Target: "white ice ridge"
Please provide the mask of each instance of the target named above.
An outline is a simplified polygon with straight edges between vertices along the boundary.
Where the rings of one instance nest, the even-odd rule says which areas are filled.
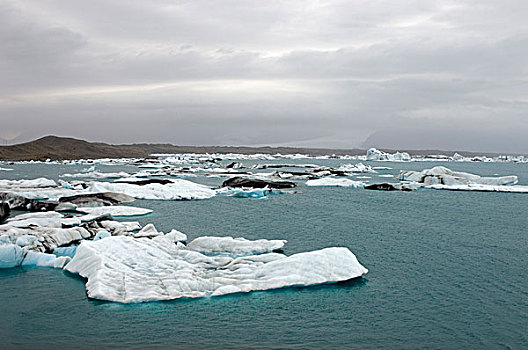
[[[26,179],[18,180],[0,180],[0,188],[4,189],[19,188],[36,188],[51,187],[55,187],[58,185],[55,181],[45,178],[36,178],[38,179],[24,180]]]
[[[311,252],[295,254],[288,257],[282,254],[272,253],[234,257],[222,255],[208,256],[179,244],[175,244],[163,236],[159,236],[152,239],[115,236],[96,241],[83,241],[77,249],[75,256],[65,267],[67,271],[79,274],[87,279],[86,288],[90,298],[126,303],[197,297],[216,296],[240,292],[246,292],[296,286],[305,286],[349,280],[363,275],[368,272],[347,248],[328,248]]]
[[[335,186],[342,187],[363,188],[365,185],[365,183],[360,181],[356,181],[346,178],[324,177],[326,178],[316,179],[306,181],[306,186]]]
[[[173,179],[172,183],[166,184],[153,183],[144,185],[140,185],[125,183],[93,182],[88,183],[87,192],[113,192],[126,194],[138,199],[178,200],[181,199],[206,199],[215,196],[215,191],[204,185],[181,179]]]
[[[238,255],[257,254],[275,251],[283,248],[287,240],[267,240],[263,239],[257,240],[248,240],[244,238],[202,236],[197,238],[188,244],[189,249],[206,254],[217,254]]]
[[[117,206],[90,207],[77,207],[76,211],[97,216],[108,214],[114,217],[137,216],[145,215],[153,212],[149,209],[129,206],[121,206],[115,205]]]
[[[358,164],[345,164],[337,168],[337,170],[342,171],[348,173],[376,173],[377,171],[373,169],[370,165],[365,165],[361,163],[356,163]]]
[[[443,166],[437,166],[430,169],[426,169],[420,172],[416,171],[401,171],[399,175],[399,180],[406,181],[416,182],[424,184],[424,186],[436,185],[457,186],[462,186],[478,184],[479,185],[497,186],[508,185],[514,185],[518,183],[518,176],[489,177],[483,177],[469,173],[453,171]]]
[[[73,174],[64,174],[60,176],[62,177],[79,178],[86,178],[107,179],[118,178],[129,177],[130,175],[129,173],[123,172],[104,173],[97,171],[93,170],[95,171],[77,173]]]

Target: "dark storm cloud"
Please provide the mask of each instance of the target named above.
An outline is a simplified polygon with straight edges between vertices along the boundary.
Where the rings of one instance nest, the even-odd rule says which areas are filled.
[[[522,15],[528,8],[523,1],[507,1],[500,4],[492,1],[279,1],[262,2],[258,1],[66,1],[0,1],[0,71],[3,81],[0,87],[0,117],[5,135],[22,134],[17,140],[26,140],[50,133],[114,142],[156,141],[180,144],[279,144],[334,147],[381,146],[397,148],[412,144],[414,148],[443,148],[434,140],[446,138],[445,149],[463,145],[466,149],[528,152],[528,144],[522,135],[528,131],[527,112],[528,26]],[[463,142],[451,142],[448,138],[464,140],[460,129],[482,137],[469,137]],[[508,139],[508,128],[517,130]],[[421,137],[429,134],[443,137]]]

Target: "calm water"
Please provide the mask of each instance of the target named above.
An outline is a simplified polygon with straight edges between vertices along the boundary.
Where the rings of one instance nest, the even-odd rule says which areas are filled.
[[[60,270],[41,268],[0,270],[0,291],[3,301],[0,307],[0,337],[3,347],[158,348],[293,348],[528,348],[528,268],[527,211],[528,195],[522,194],[452,192],[427,190],[411,192],[383,192],[333,188],[310,188],[300,185],[298,194],[272,196],[264,200],[220,197],[202,201],[169,202],[165,201],[139,201],[134,204],[154,209],[155,213],[139,219],[143,223],[152,222],[163,232],[175,228],[188,234],[190,239],[203,235],[231,235],[249,238],[287,238],[286,254],[334,246],[348,246],[369,271],[365,278],[342,284],[242,294],[221,297],[126,305],[88,300],[85,293],[84,281]],[[521,183],[528,184],[528,165],[444,163],[448,167],[484,175],[518,175]],[[34,177],[44,175],[54,178],[60,173],[77,171],[83,167],[68,166],[24,165],[9,173],[1,173],[0,177]],[[375,163],[374,166],[387,165],[395,169],[382,172],[396,175],[399,169],[421,169],[433,167],[434,163]],[[208,179],[200,180],[217,185],[223,179]],[[318,161],[322,164],[335,164],[337,161]],[[103,171],[116,171],[114,166]]]

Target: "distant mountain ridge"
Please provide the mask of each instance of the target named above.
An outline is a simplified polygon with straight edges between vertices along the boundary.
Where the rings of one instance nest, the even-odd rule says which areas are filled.
[[[180,146],[169,144],[123,144],[117,145],[98,142],[90,142],[74,138],[53,136],[46,136],[36,140],[20,144],[5,146],[0,146],[0,160],[22,161],[26,160],[49,160],[116,158],[142,158],[154,153],[230,153],[253,154],[261,153],[268,154],[295,154],[299,153],[313,155],[364,155],[367,150],[359,149],[335,149],[313,148],[277,147],[208,146]],[[413,155],[440,154],[453,154],[453,151],[428,150],[412,150],[407,152]],[[485,155],[495,156],[499,154],[467,152],[458,152],[466,156]],[[383,150],[392,154],[395,150]]]

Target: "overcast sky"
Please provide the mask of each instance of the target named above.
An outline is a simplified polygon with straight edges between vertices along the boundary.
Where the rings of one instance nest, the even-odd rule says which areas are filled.
[[[95,0],[40,0],[0,1],[0,136],[12,144],[50,134],[116,143],[165,142],[183,145],[273,145],[352,148],[356,147],[427,148],[528,153],[528,0],[429,1],[425,0],[276,1],[248,0],[241,1]]]

